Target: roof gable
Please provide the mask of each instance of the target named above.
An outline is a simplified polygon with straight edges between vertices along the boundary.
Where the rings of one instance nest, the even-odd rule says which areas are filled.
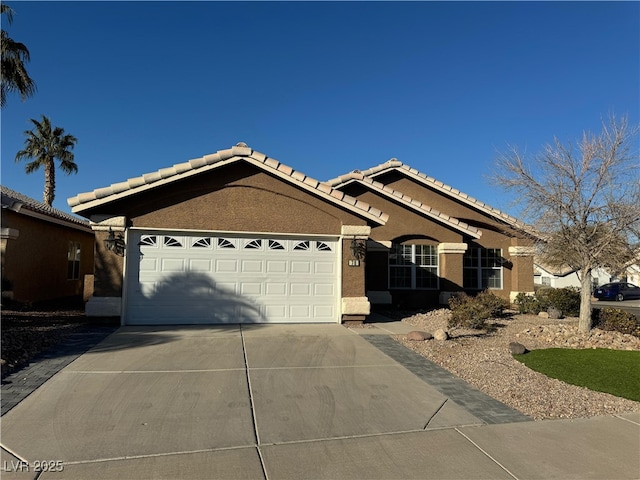
[[[339,188],[351,183],[356,182],[397,202],[423,215],[433,219],[474,238],[478,238],[483,234],[479,229],[448,215],[441,212],[392,188],[365,176],[362,172],[355,171],[348,174],[326,182],[333,187]]]
[[[533,228],[508,214],[499,210],[429,176],[409,166],[394,158],[364,171],[355,171],[341,176],[331,181],[332,186],[336,188],[361,176],[367,178],[374,179],[390,171],[395,171],[425,186],[471,207],[491,217],[529,234],[537,237],[539,235],[534,232]]]
[[[68,199],[68,203],[74,212],[81,212],[144,191],[172,183],[185,178],[225,166],[235,162],[245,161],[285,181],[311,193],[325,200],[381,225],[386,223],[388,215],[366,203],[349,196],[325,183],[316,180],[278,161],[252,149],[243,143],[239,143],[234,147],[198,158],[134,178],[89,192],[83,193]]]

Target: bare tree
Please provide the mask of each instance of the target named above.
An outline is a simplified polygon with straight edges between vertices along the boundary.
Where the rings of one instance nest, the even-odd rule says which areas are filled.
[[[613,116],[602,124],[602,130],[598,135],[586,132],[576,144],[560,142],[557,138],[535,155],[526,155],[513,146],[497,156],[497,172],[493,178],[494,182],[516,195],[517,203],[523,207],[522,216],[539,232],[538,247],[541,260],[551,266],[560,267],[568,266],[576,270],[581,282],[581,300],[579,330],[585,332],[592,328],[591,307],[591,271],[602,266],[613,272],[619,271],[638,255],[640,232],[640,166],[636,139],[640,126],[630,126],[625,116],[618,122]]]

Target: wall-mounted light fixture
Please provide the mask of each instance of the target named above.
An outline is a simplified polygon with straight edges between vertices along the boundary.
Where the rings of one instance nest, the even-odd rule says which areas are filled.
[[[360,261],[364,259],[366,254],[366,241],[363,239],[358,239],[354,238],[351,243],[351,253],[354,259]]]
[[[119,256],[124,256],[126,247],[123,234],[119,233],[117,236],[110,227],[108,237],[104,240],[105,248]]]

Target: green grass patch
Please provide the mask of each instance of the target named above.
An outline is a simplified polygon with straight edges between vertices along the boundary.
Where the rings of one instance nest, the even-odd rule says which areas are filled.
[[[572,349],[552,348],[532,351],[523,355],[514,355],[514,358],[528,367],[549,377],[561,380],[566,383],[585,387],[591,390],[608,393],[620,397],[640,402],[640,351],[627,351],[604,349]]]

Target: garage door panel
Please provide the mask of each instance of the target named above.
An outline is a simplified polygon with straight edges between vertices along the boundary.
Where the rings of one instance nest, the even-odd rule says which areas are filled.
[[[291,317],[295,318],[306,319],[311,319],[311,309],[309,305],[290,305],[290,313]]]
[[[228,273],[233,273],[238,272],[238,261],[234,259],[215,259],[215,271],[223,273],[227,272]]]
[[[334,322],[338,321],[338,277],[337,241],[320,241],[290,238],[246,238],[230,235],[191,235],[168,233],[143,233],[135,230],[130,238],[127,256],[127,293],[126,320],[127,324],[303,322],[316,321]]]
[[[317,319],[329,319],[335,317],[335,308],[331,306],[319,305],[313,305],[313,316]]]
[[[256,273],[263,273],[263,260],[243,260],[241,263],[242,272],[247,274]]]
[[[291,274],[310,274],[312,271],[311,262],[307,261],[291,261]]]
[[[242,295],[257,296],[262,295],[262,289],[263,283],[252,283],[242,282],[240,290]]]
[[[316,262],[314,263],[314,267],[315,273],[320,274],[334,274],[335,272],[335,263],[326,261],[319,261],[321,262]]]
[[[319,296],[334,296],[335,294],[335,289],[333,284],[327,284],[315,284],[314,287],[314,295]]]
[[[139,267],[141,272],[148,271],[155,272],[159,269],[158,268],[159,263],[157,258],[146,258],[146,257],[141,259],[140,263],[140,267]]]
[[[161,259],[161,270],[164,272],[182,272],[186,269],[184,267],[185,263],[184,259],[166,258]]]
[[[311,286],[307,283],[291,283],[290,288],[290,292],[291,296],[301,296],[308,297],[311,293]]]
[[[287,283],[282,282],[280,283],[274,282],[270,282],[265,284],[265,294],[268,296],[287,296]]]
[[[286,274],[288,271],[288,262],[285,260],[275,261],[271,260],[267,260],[266,265],[266,272],[270,274]]]
[[[212,271],[212,259],[189,259],[188,263],[189,267],[189,271],[202,272],[206,272],[208,273]]]

